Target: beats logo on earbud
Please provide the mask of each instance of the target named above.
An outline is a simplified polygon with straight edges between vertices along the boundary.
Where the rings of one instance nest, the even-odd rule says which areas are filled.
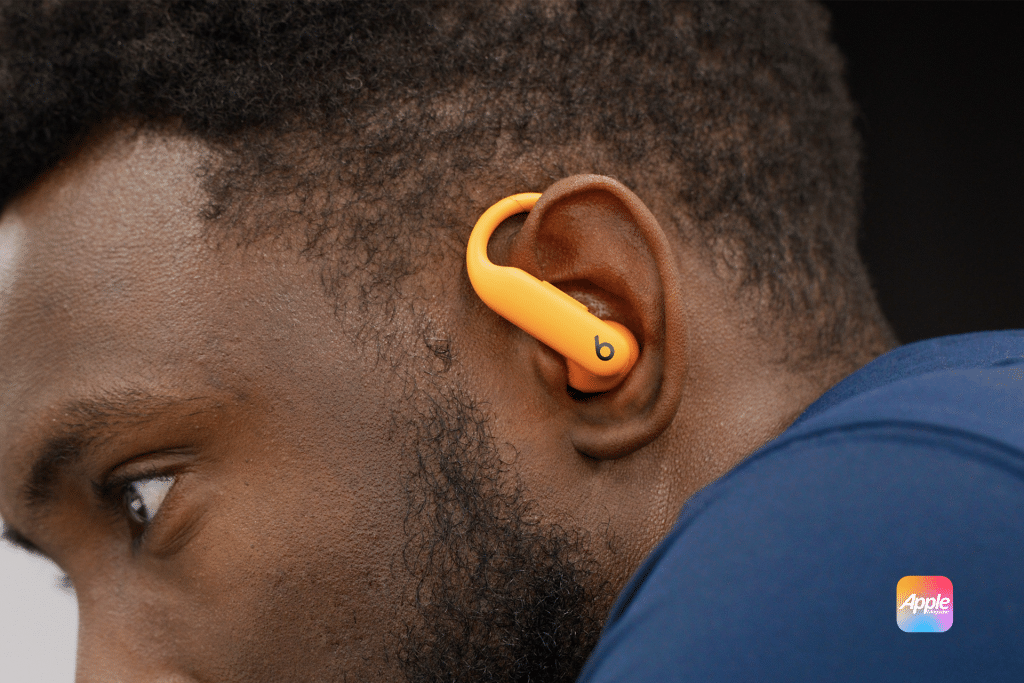
[[[602,320],[591,314],[585,305],[547,282],[538,279],[520,269],[493,264],[487,257],[487,244],[493,232],[502,221],[515,214],[530,211],[541,195],[537,193],[523,193],[502,199],[487,210],[476,223],[467,247],[467,267],[471,283],[479,296],[493,311],[567,358],[568,384],[575,389],[589,393],[607,391],[618,385],[632,368],[639,355],[639,348],[635,338],[626,327],[616,322]]]

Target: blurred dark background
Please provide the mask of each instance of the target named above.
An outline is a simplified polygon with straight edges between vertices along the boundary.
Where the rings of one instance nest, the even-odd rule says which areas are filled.
[[[847,58],[848,83],[861,111],[859,126],[865,142],[865,201],[861,245],[883,308],[902,342],[977,330],[1024,327],[1024,35],[1021,8],[1015,3],[931,3],[825,2],[833,17],[833,36]]]

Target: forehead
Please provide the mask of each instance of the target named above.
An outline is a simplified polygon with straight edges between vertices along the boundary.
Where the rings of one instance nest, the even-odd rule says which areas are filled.
[[[11,515],[17,484],[25,479],[29,465],[29,444],[37,444],[48,425],[61,419],[60,408],[74,398],[132,389],[149,395],[231,401],[271,373],[290,378],[295,387],[308,380],[298,368],[316,368],[322,360],[309,355],[322,345],[298,342],[336,332],[329,328],[326,301],[314,292],[305,265],[256,249],[215,248],[204,238],[207,227],[200,215],[206,199],[196,175],[205,154],[202,145],[180,139],[141,135],[112,137],[97,142],[46,176],[5,210],[0,225],[0,514]]]

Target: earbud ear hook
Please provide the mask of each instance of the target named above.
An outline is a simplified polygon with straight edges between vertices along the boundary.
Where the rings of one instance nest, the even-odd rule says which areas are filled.
[[[498,314],[565,357],[568,368],[568,384],[575,389],[587,393],[607,391],[618,385],[631,370],[639,355],[639,347],[633,334],[621,323],[602,320],[591,314],[585,305],[547,282],[539,280],[521,269],[493,264],[487,257],[487,244],[496,227],[510,216],[531,210],[540,197],[541,193],[522,193],[502,199],[484,212],[475,225],[467,246],[467,269],[472,285],[485,304]]]

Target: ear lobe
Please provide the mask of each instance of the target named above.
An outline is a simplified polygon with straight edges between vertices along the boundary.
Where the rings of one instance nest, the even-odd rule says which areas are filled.
[[[570,437],[578,452],[599,459],[617,458],[637,450],[657,438],[670,424],[680,404],[685,367],[685,353],[676,259],[666,234],[645,204],[624,185],[606,176],[580,175],[558,181],[542,194],[522,227],[508,245],[506,264],[522,269],[550,283],[586,304],[595,316],[625,325],[636,337],[641,349],[636,365],[619,386],[607,392],[582,396],[567,391],[562,373],[546,373],[557,378],[549,389],[570,414]]]

